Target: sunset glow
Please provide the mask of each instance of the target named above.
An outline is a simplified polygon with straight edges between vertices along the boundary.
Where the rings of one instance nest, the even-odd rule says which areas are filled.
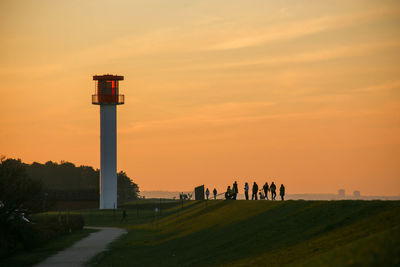
[[[400,195],[400,1],[392,1],[185,1],[181,0],[163,1],[0,1],[0,80],[0,154],[13,158],[20,158],[25,162],[67,161],[100,168],[99,107],[90,104],[94,86],[93,75],[114,74],[126,77],[116,93],[125,95],[125,105],[118,107],[118,170],[123,170],[144,190],[186,191],[204,183],[209,188],[216,187],[220,192],[237,180],[242,191],[244,182],[259,182],[272,181],[285,184],[287,193],[335,193],[342,187],[348,194],[360,189],[362,195]]]

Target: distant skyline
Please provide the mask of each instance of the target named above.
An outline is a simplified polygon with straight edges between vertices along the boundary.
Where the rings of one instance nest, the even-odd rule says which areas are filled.
[[[363,195],[400,195],[400,1],[316,1],[153,1],[98,1],[2,0],[0,6],[0,154],[13,158],[21,158],[24,162],[69,161],[79,165],[100,166],[99,109],[90,103],[94,91],[93,75],[111,73],[125,76],[119,92],[125,95],[125,105],[118,108],[118,170],[124,170],[145,191],[159,190],[188,191],[201,184],[222,190],[237,180],[239,184],[256,181],[260,184],[266,181],[285,184],[288,194],[311,193],[336,193],[340,187],[349,192],[360,190]]]

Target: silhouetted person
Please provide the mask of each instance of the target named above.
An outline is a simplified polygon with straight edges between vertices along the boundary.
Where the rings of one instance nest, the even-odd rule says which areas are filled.
[[[267,182],[266,182],[263,187],[264,192],[265,196],[265,199],[268,200],[268,196],[269,186]]]
[[[236,200],[238,192],[238,186],[236,180],[233,185],[233,199]]]
[[[262,192],[261,190],[259,193],[259,196],[260,200],[264,200],[265,198],[265,196]]]
[[[249,194],[248,196],[249,186],[247,182],[246,181],[244,189],[245,191],[245,196],[246,200],[249,200]]]
[[[229,185],[225,194],[226,201],[227,200],[233,199],[232,198],[233,193],[230,187]]]
[[[122,217],[120,223],[124,222],[122,221],[128,221],[126,220],[127,214],[125,209],[123,209],[122,213]]]
[[[215,187],[213,191],[214,197],[215,201],[216,200],[217,192],[216,188]]]
[[[274,200],[275,200],[276,196],[276,186],[273,181],[270,186],[271,195],[271,199]]]
[[[283,202],[285,193],[285,188],[283,184],[281,184],[280,189],[280,193],[281,199]]]
[[[209,195],[210,193],[208,187],[206,190],[206,199],[208,200],[209,199]]]
[[[258,190],[258,184],[257,186],[256,182],[254,182],[252,190],[252,200],[258,200],[257,196]]]

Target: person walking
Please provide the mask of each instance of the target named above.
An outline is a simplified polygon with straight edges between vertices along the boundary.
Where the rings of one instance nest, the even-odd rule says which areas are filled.
[[[209,197],[210,192],[208,188],[206,190],[206,198],[208,201]]]
[[[248,196],[249,186],[247,182],[246,181],[244,189],[245,191],[245,196],[246,200],[249,200],[249,194]]]
[[[252,200],[258,200],[258,195],[257,197],[258,190],[258,186],[256,182],[254,182],[252,190]]]
[[[284,200],[285,192],[285,188],[283,184],[281,184],[280,188],[280,192],[281,200],[283,201]]]
[[[265,199],[268,200],[268,195],[269,187],[268,182],[266,182],[263,187],[264,192],[265,196]]]
[[[238,192],[238,188],[237,181],[235,181],[233,185],[233,199],[236,200]]]
[[[275,200],[276,196],[276,186],[273,181],[270,186],[271,195],[271,199],[274,200]]]
[[[215,187],[213,191],[214,199],[216,200],[217,195],[217,191]]]
[[[127,218],[127,214],[125,209],[123,209],[122,213],[122,217],[120,223],[124,222],[122,221],[127,221],[126,216]]]

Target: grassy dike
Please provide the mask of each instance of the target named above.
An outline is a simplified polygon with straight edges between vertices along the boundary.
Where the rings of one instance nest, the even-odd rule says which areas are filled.
[[[270,201],[207,201],[209,202],[190,201],[181,206],[179,202],[169,204],[155,222],[152,204],[148,204],[147,214],[143,208],[137,217],[138,203],[125,206],[128,213],[128,222],[119,223],[119,213],[115,216],[101,212],[87,212],[83,214],[87,224],[125,227],[129,230],[128,234],[112,244],[110,250],[99,255],[88,264],[94,266],[265,266],[289,265],[300,266],[339,266],[362,265],[395,266],[400,264],[400,201],[394,201]]]

